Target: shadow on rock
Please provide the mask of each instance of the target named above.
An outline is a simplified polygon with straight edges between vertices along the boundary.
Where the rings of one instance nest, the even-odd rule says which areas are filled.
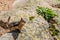
[[[21,31],[17,29],[12,31],[11,30],[10,34],[11,32],[14,39],[15,40],[18,38],[19,33],[21,33]]]

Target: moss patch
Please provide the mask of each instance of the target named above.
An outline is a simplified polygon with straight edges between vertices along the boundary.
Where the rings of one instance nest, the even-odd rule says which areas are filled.
[[[31,22],[34,18],[34,16],[32,16],[28,18],[30,19],[28,20],[31,20]]]

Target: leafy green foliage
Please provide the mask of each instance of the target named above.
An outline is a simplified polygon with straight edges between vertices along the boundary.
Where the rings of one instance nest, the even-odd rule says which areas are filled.
[[[42,7],[37,6],[39,7],[36,9],[38,15],[40,15],[44,17],[46,21],[47,20],[49,23],[54,24],[56,22],[52,20],[54,19],[53,18],[57,15],[53,12],[53,10],[48,8]],[[49,29],[51,33],[52,37],[53,36],[59,35],[58,34],[60,31],[55,28],[55,26],[51,26],[50,28],[49,26]]]
[[[49,27],[50,32],[51,31],[54,31],[55,29],[54,25],[53,27]]]
[[[37,14],[42,16],[48,21],[57,15],[55,14],[54,14],[53,10],[48,8],[40,7],[38,6],[37,10],[36,8]]]
[[[32,16],[28,18],[30,19],[28,20],[33,20],[34,18],[34,16]]]
[[[49,29],[52,33],[52,36],[54,36],[58,35],[59,31],[60,30],[58,30],[54,27],[49,27]]]

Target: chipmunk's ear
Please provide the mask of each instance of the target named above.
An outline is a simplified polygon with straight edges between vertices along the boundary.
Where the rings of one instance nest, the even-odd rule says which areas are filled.
[[[9,22],[11,17],[9,15],[8,22]]]
[[[23,19],[22,17],[20,21],[21,22],[26,23]]]

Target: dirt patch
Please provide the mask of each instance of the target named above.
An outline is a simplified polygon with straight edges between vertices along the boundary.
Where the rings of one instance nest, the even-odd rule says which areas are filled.
[[[12,7],[12,3],[15,1],[13,0],[0,0],[0,10],[10,10]]]

